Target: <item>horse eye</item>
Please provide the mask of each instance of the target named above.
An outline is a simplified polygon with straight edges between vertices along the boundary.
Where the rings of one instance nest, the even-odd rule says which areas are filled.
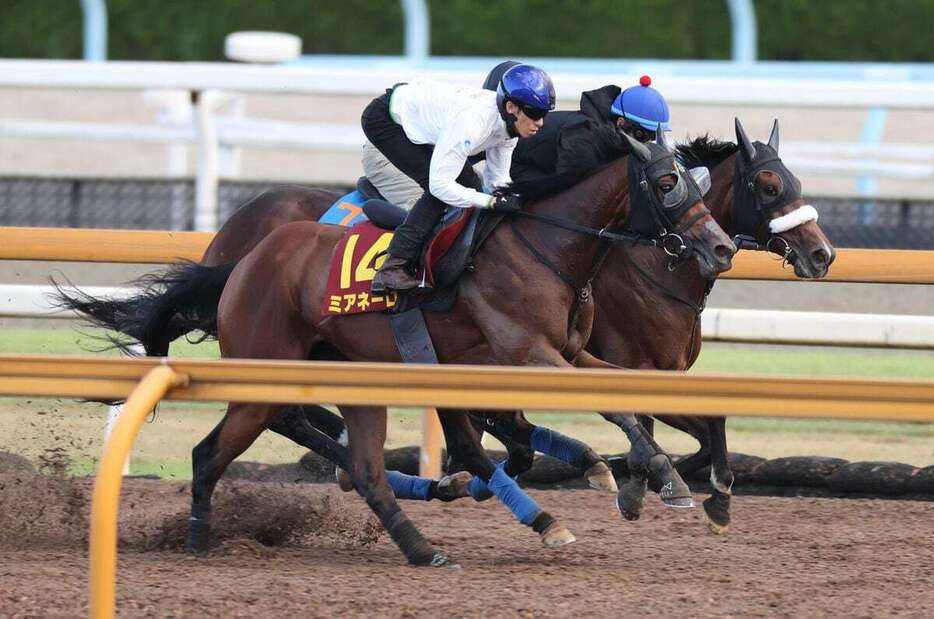
[[[765,194],[768,196],[772,197],[776,196],[778,192],[776,187],[775,187],[771,185],[766,185],[764,189]]]
[[[660,184],[660,188],[662,192],[667,193],[671,191],[674,187],[674,183],[665,182],[667,183],[662,183]]]

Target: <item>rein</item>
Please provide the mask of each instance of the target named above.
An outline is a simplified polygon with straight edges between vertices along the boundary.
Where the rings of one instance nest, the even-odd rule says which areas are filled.
[[[658,238],[623,232],[623,233],[608,232],[606,228],[598,229],[581,225],[563,219],[522,211],[515,211],[512,215],[539,221],[557,227],[613,242],[628,242],[658,247],[662,245],[662,241]]]

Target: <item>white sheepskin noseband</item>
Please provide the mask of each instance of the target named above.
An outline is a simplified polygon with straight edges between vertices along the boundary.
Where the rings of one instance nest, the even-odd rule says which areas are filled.
[[[776,234],[790,230],[811,221],[818,221],[818,213],[813,206],[806,204],[782,216],[769,221],[769,229],[772,234]]]

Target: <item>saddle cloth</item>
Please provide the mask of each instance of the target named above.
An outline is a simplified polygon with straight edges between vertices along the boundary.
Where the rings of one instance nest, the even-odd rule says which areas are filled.
[[[343,315],[390,310],[395,306],[398,299],[396,293],[373,295],[371,288],[375,272],[382,264],[393,233],[388,227],[378,227],[375,222],[398,224],[402,219],[391,215],[391,208],[405,211],[380,200],[372,200],[361,207],[373,216],[348,228],[336,246],[331,261],[325,295],[321,310],[323,315]],[[453,209],[444,218],[429,243],[423,261],[424,266],[417,276],[434,285],[450,285],[455,281],[466,263],[479,214],[476,209]],[[461,234],[469,228],[470,234]]]

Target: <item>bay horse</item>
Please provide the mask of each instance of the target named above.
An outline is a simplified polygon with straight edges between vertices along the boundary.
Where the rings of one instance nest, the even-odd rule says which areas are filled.
[[[715,220],[742,248],[771,251],[790,264],[801,279],[817,279],[825,276],[835,257],[835,251],[816,221],[816,212],[803,201],[799,181],[779,158],[779,126],[776,120],[767,143],[751,142],[737,118],[735,122],[736,144],[702,137],[677,147],[677,156],[685,167],[708,166],[713,184],[705,198]],[[605,361],[627,368],[684,371],[692,367],[701,349],[700,317],[712,285],[690,265],[672,271],[665,260],[641,247],[614,246],[607,261],[615,267],[602,271],[594,281],[596,315],[587,350]],[[724,416],[654,415],[658,419],[695,437],[700,444],[700,451],[675,463],[682,477],[710,464],[712,495],[703,502],[706,519],[712,531],[725,534],[730,524],[730,497],[734,477],[729,465]],[[476,414],[482,425],[507,446],[511,459],[510,474],[518,474],[531,467],[533,427],[519,411],[509,414]],[[648,480],[643,469],[636,467],[619,494],[618,505],[623,516],[631,520],[639,518]],[[571,442],[555,446],[550,454],[584,468],[586,462],[567,457],[581,451]],[[653,417],[641,416],[642,423],[652,432]]]
[[[694,269],[669,270],[667,261],[649,249],[616,245],[608,256],[608,267],[593,281],[597,299],[594,332],[587,346],[600,357],[623,367],[686,371],[696,359],[701,347],[699,320],[709,286]],[[815,221],[804,222],[774,235],[768,228],[768,220],[796,212],[803,204],[799,189],[777,200],[773,199],[798,182],[778,157],[779,132],[776,120],[767,144],[751,143],[736,118],[736,143],[700,138],[678,147],[677,156],[686,167],[705,166],[711,170],[712,188],[707,197],[715,219],[731,236],[742,234],[756,242],[745,241],[744,249],[769,249],[792,264],[799,278],[822,278],[836,255]],[[226,277],[196,279],[183,272],[176,277],[164,276],[153,281],[157,286],[168,285],[172,294],[158,294],[127,301],[91,301],[71,306],[113,329],[141,339],[153,355],[166,355],[170,341],[197,328],[211,335],[215,330],[216,308]],[[270,189],[240,207],[220,229],[202,258],[201,265],[218,266],[237,261],[275,228],[291,221],[317,220],[339,196],[332,192],[295,186]],[[478,427],[495,435],[509,449],[508,473],[515,476],[531,467],[534,448],[579,466],[594,488],[615,491],[613,478],[600,457],[583,443],[528,423],[520,413],[475,416],[481,420]],[[684,476],[712,463],[713,494],[703,504],[708,523],[715,532],[725,532],[729,524],[729,500],[733,477],[728,465],[724,417],[657,416],[663,421],[694,436],[700,444],[700,451],[675,463],[679,473]],[[324,455],[346,469],[346,453],[326,437],[336,439],[345,430],[339,417],[320,407],[286,408],[270,429]],[[637,469],[617,502],[627,519],[639,518],[647,479]],[[141,330],[138,316],[147,313],[153,318]],[[759,170],[754,176],[747,171],[754,159]],[[642,422],[652,431],[652,417],[641,417]],[[743,178],[745,188],[737,194],[738,179]],[[547,434],[547,440],[537,440],[536,432]],[[621,314],[634,315],[632,320],[619,320]],[[755,192],[749,191],[749,180],[755,183]]]
[[[458,298],[451,312],[426,315],[441,362],[612,368],[583,350],[592,325],[593,304],[581,304],[575,320],[568,320],[577,297],[599,270],[601,249],[609,239],[632,241],[612,233],[638,212],[630,208],[629,174],[637,173],[652,182],[640,184],[649,204],[670,206],[664,196],[678,193],[678,183],[689,186],[672,213],[651,213],[691,246],[701,272],[710,279],[729,267],[735,247],[710,217],[693,180],[679,172],[671,154],[663,146],[631,144],[636,156],[618,159],[562,194],[528,204],[524,217],[496,228],[476,257],[476,271],[461,279]],[[279,226],[232,268],[227,264],[206,270],[226,282],[217,311],[217,332],[224,357],[302,359],[334,353],[350,360],[399,361],[385,314],[363,314],[336,317],[319,315],[325,286],[320,274],[326,268],[343,229],[306,221]],[[411,563],[438,565],[448,562],[404,516],[387,485],[381,456],[385,434],[385,407],[341,407],[349,435],[352,480]],[[196,552],[207,548],[211,492],[226,466],[278,417],[281,406],[231,403],[223,421],[193,450],[192,512],[187,547]],[[459,411],[440,415],[448,446],[513,512],[518,519],[538,532],[546,545],[560,545],[574,538],[517,487],[514,481],[486,458],[466,414]],[[672,482],[684,484],[651,440],[642,439],[641,464]],[[145,336],[151,314],[135,308],[136,332]],[[188,312],[170,292],[174,325]],[[207,276],[187,289],[195,298],[200,284],[216,281]],[[632,415],[628,430],[642,437],[642,429]],[[150,310],[166,295],[151,293]],[[196,303],[189,316],[201,318],[198,312],[207,308]],[[567,283],[585,284],[576,291]]]

